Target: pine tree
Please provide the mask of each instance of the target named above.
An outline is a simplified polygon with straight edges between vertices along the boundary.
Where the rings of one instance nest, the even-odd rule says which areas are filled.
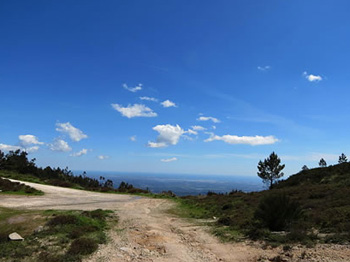
[[[264,183],[268,184],[270,189],[271,189],[276,180],[277,180],[283,176],[285,174],[281,171],[284,169],[285,165],[280,165],[281,161],[280,159],[275,152],[272,152],[268,158],[263,161],[260,160],[257,167],[259,171],[257,173],[260,178],[262,178]]]
[[[322,167],[327,167],[327,163],[326,162],[322,157],[319,162],[319,166]]]
[[[338,163],[340,163],[338,164],[344,163],[348,161],[346,156],[343,152],[339,157]]]

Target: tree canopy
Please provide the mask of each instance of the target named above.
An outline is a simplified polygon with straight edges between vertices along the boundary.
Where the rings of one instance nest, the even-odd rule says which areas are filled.
[[[326,162],[322,157],[319,162],[319,166],[322,167],[327,167],[327,163]]]
[[[281,161],[280,159],[275,152],[272,152],[268,158],[263,161],[260,160],[257,167],[258,168],[258,172],[257,173],[260,178],[262,178],[264,183],[268,184],[269,188],[271,189],[276,180],[277,180],[283,176],[284,174],[285,173],[281,172],[284,168],[285,166],[284,164],[280,165]]]
[[[343,152],[339,157],[338,163],[340,164],[343,163],[347,162],[348,160],[345,154]]]

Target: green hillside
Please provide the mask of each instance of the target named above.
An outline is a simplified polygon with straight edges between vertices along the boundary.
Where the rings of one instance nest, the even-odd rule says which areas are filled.
[[[183,215],[198,218],[217,218],[214,229],[215,233],[224,239],[229,240],[249,237],[255,239],[276,240],[284,242],[292,241],[319,241],[344,243],[350,241],[350,163],[343,163],[332,166],[305,170],[275,184],[272,189],[259,192],[248,193],[233,191],[227,194],[218,194],[210,192],[205,196],[190,196],[182,198]],[[276,229],[288,232],[284,237],[269,234]]]

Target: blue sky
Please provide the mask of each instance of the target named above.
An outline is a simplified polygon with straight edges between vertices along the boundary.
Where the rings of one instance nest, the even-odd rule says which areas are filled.
[[[285,173],[289,175],[299,171],[304,164],[314,168],[322,156],[330,164],[335,164],[341,153],[349,154],[350,114],[349,92],[350,30],[349,1],[301,1],[264,0],[224,1],[15,1],[0,2],[0,87],[1,91],[0,116],[0,150],[26,149],[39,166],[68,166],[72,169],[131,172],[219,174],[256,176],[257,162],[275,151],[286,165]]]

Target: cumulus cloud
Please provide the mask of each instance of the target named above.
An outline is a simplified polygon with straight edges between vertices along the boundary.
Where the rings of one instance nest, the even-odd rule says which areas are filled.
[[[180,138],[185,132],[179,125],[174,126],[169,124],[165,124],[167,125],[158,125],[154,127],[153,126],[153,130],[157,131],[159,134],[156,140],[156,142],[148,142],[148,147],[157,148],[170,146],[168,145],[176,145],[178,142]]]
[[[74,157],[79,157],[83,155],[86,155],[88,151],[87,149],[82,149],[81,151],[73,153],[73,154],[70,155]]]
[[[99,154],[98,159],[103,160],[107,159],[110,157],[106,155],[100,155]]]
[[[2,144],[0,142],[0,150],[3,151],[12,151],[21,150],[22,148],[23,147],[10,145]]]
[[[157,113],[153,112],[153,110],[146,106],[142,104],[139,104],[129,105],[126,107],[124,107],[118,104],[112,104],[112,107],[120,113],[123,114],[121,115],[128,118],[139,117],[156,117],[157,115]]]
[[[64,123],[57,123],[56,126],[57,126],[56,131],[66,134],[70,137],[70,139],[76,142],[77,142],[88,137],[86,134],[85,134],[79,129],[75,127],[68,122]]]
[[[137,138],[135,135],[133,136],[131,136],[130,139],[132,142],[136,142]]]
[[[279,141],[278,139],[273,136],[244,136],[228,135],[218,136],[213,134],[207,139],[203,141],[207,142],[211,142],[216,140],[220,141],[220,140],[226,143],[231,144],[246,144],[254,146],[257,145],[264,145],[273,144]]]
[[[303,72],[303,75],[308,81],[313,82],[318,82],[324,79],[319,75],[308,74],[305,70],[305,72]]]
[[[178,159],[175,157],[171,158],[165,159],[161,159],[161,161],[166,163],[169,162],[177,161]]]
[[[155,102],[158,102],[158,99],[151,97],[144,96],[139,98],[142,100]]]
[[[142,85],[141,83],[134,87],[128,87],[127,84],[124,83],[123,86],[123,88],[129,91],[134,93],[138,91],[142,90]]]
[[[20,135],[19,137],[20,143],[22,146],[26,146],[34,144],[39,145],[45,144],[43,142],[39,142],[38,138],[36,136],[32,135],[28,135],[30,134],[26,135]]]
[[[72,149],[68,144],[67,142],[61,139],[56,139],[53,143],[49,145],[49,147],[52,151],[67,152],[72,150]]]
[[[196,120],[201,121],[211,121],[215,123],[219,123],[220,121],[220,120],[214,117],[208,117],[202,116],[200,117]]]
[[[171,107],[176,107],[176,104],[173,102],[169,100],[164,100],[166,101],[161,102],[161,105],[166,108]]]
[[[267,66],[269,65],[265,66],[259,66],[256,68],[260,71],[264,71],[263,72],[267,71],[271,69],[271,66]]]
[[[198,131],[203,131],[207,129],[203,127],[198,125],[194,125],[196,126],[191,126],[193,130]]]

